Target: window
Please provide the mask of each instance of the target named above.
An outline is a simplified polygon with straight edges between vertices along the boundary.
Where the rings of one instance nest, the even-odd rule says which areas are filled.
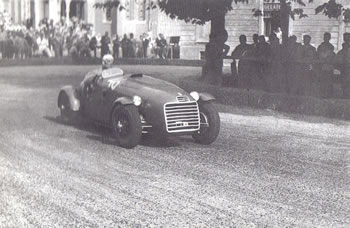
[[[124,5],[126,13],[126,18],[129,20],[145,21],[146,20],[146,16],[147,4],[146,5],[147,0],[127,0]]]
[[[111,23],[112,21],[112,8],[105,8],[103,11],[104,15],[103,16],[103,22],[106,23]]]
[[[138,9],[138,14],[139,18],[137,18],[141,21],[147,20],[146,19],[146,0],[139,0]]]
[[[112,22],[112,9],[111,8],[107,8],[105,14],[106,21],[110,22],[111,20]]]

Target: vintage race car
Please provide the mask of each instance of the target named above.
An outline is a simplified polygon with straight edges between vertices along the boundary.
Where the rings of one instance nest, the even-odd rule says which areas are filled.
[[[214,97],[206,93],[193,92],[189,93],[171,83],[142,74],[126,74],[119,68],[111,68],[104,70],[97,70],[89,72],[78,87],[68,86],[64,86],[60,91],[58,97],[58,106],[63,121],[72,123],[78,116],[82,116],[100,124],[111,128],[118,144],[122,147],[127,148],[132,148],[139,144],[142,134],[150,134],[156,137],[161,137],[176,134],[190,134],[196,142],[203,144],[210,144],[215,141],[219,133],[220,127],[220,119],[217,111],[212,103]]]

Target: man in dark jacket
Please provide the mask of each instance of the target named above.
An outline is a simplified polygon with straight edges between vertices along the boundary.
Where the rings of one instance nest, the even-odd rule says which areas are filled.
[[[302,72],[301,79],[297,80],[299,91],[300,94],[305,95],[311,95],[313,81],[314,69],[314,62],[316,55],[316,49],[315,47],[311,45],[311,36],[307,35],[303,35],[303,41],[304,45],[302,47]]]
[[[123,39],[121,41],[122,52],[122,56],[123,58],[127,58],[129,57],[129,53],[128,49],[130,41],[127,36],[128,35],[124,34]]]
[[[257,75],[262,83],[262,87],[265,91],[269,91],[270,90],[270,86],[268,84],[268,79],[269,75],[268,71],[269,67],[269,62],[271,55],[271,48],[269,43],[267,43],[264,35],[262,35],[258,37],[258,43],[256,49],[256,56],[257,60],[256,64],[257,70]]]
[[[334,51],[334,47],[330,42],[331,38],[331,34],[327,32],[325,33],[324,34],[324,42],[323,42],[318,46],[317,51],[317,57],[320,62],[317,66],[317,70],[320,81],[320,93],[321,97],[327,98],[332,96],[333,92],[333,69],[334,71],[333,60],[335,55]]]
[[[110,42],[111,43],[108,32],[105,32],[105,34],[101,39],[101,58],[105,55],[110,53],[109,46]]]
[[[287,45],[284,47],[283,54],[285,59],[284,66],[286,70],[286,87],[285,87],[288,93],[298,94],[300,91],[299,92],[298,76],[300,76],[302,71],[302,63],[303,49],[301,44],[297,42],[297,36],[293,35],[289,37]]]
[[[231,54],[233,61],[231,64],[231,69],[232,75],[234,79],[234,86],[242,84],[242,80],[246,72],[244,72],[246,68],[245,66],[247,65],[245,60],[243,58],[249,50],[251,46],[247,44],[247,37],[244,35],[240,35],[239,40],[240,44],[235,48]],[[236,61],[238,61],[238,71],[236,65]]]
[[[342,46],[343,47],[337,54],[336,59],[336,63],[341,72],[341,77],[343,94],[343,98],[349,99],[350,97],[350,33],[345,33],[344,32],[343,37],[344,42]]]
[[[89,45],[90,51],[91,49],[94,53],[94,56],[96,59],[97,55],[97,40],[96,36],[93,36],[90,40]]]
[[[156,38],[156,43],[158,51],[158,54],[161,59],[163,59],[167,57],[167,43],[166,38],[165,40],[163,33],[162,35],[160,32],[159,37]]]

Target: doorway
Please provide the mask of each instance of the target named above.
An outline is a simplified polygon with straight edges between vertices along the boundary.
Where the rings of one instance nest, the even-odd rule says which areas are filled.
[[[81,20],[85,20],[85,1],[77,0],[71,2],[69,8],[69,18],[75,17]]]

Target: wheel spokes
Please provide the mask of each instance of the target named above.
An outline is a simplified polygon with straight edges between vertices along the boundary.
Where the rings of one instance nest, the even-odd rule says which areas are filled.
[[[203,134],[209,127],[209,122],[208,118],[205,114],[201,112],[200,115],[200,129],[198,133],[201,134]]]
[[[123,137],[128,135],[129,133],[129,121],[127,117],[125,115],[121,114],[118,118],[116,122],[116,127],[117,131],[119,134],[119,135]]]

